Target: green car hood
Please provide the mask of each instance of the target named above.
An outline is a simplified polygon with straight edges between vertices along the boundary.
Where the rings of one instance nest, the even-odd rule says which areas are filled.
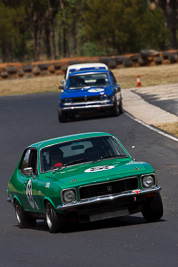
[[[142,174],[149,172],[154,172],[153,168],[149,164],[142,162],[136,162],[130,159],[126,159],[118,160],[119,159],[106,160],[98,162],[84,164],[76,165],[69,167],[64,168],[57,171],[51,174],[49,178],[51,178],[59,182],[61,188],[67,188],[77,186],[87,185],[88,184],[101,182],[108,181],[120,178],[134,176]]]

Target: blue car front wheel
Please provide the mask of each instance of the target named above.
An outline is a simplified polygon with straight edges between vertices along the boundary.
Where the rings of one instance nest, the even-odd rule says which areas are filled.
[[[59,107],[58,112],[58,121],[61,122],[66,122],[67,120],[67,116],[65,112]]]
[[[119,106],[116,100],[114,104],[114,105],[111,111],[111,115],[114,116],[118,116],[120,112]]]

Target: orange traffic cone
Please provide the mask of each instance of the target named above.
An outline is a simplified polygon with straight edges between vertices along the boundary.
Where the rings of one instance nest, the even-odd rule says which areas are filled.
[[[142,87],[141,82],[140,76],[137,76],[137,87]]]

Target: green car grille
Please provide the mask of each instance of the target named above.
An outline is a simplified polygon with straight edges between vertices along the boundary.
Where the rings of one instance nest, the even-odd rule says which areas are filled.
[[[137,177],[133,177],[131,178],[124,179],[117,181],[109,182],[100,184],[92,185],[88,186],[80,187],[79,191],[80,193],[80,198],[81,200],[89,198],[97,197],[106,195],[110,195],[138,189],[138,181]]]

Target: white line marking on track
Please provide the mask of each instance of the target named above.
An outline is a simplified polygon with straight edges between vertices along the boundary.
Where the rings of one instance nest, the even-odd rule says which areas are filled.
[[[161,131],[156,128],[153,128],[155,127],[149,125],[138,119],[137,119],[131,115],[129,113],[125,112],[126,115],[135,121],[150,129],[151,130],[156,132],[168,138],[173,140],[174,141],[178,142],[178,138],[175,137],[165,133]]]

